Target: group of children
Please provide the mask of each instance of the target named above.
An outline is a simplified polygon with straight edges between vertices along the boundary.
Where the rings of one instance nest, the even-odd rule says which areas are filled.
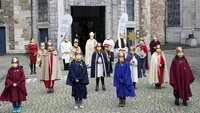
[[[165,82],[170,82],[170,84],[173,88],[175,99],[175,104],[179,106],[179,98],[183,99],[183,105],[187,106],[187,101],[192,95],[190,88],[190,84],[194,81],[195,78],[185,57],[183,51],[181,47],[177,47],[176,51],[176,55],[172,62],[170,69],[170,78],[168,75],[166,60],[164,54],[161,49],[159,43],[152,48],[156,50],[152,54],[150,66],[149,77],[149,83],[154,83],[156,88],[159,89],[161,88],[161,84]],[[135,91],[136,87],[136,83],[138,83],[138,78],[145,76],[145,70],[149,68],[147,59],[148,55],[148,50],[144,42],[144,39],[140,39],[139,44],[136,48],[132,46],[129,49],[129,53],[119,52],[117,56],[118,56],[118,60],[115,65],[113,81],[113,85],[117,88],[116,89],[117,98],[119,98],[119,107],[124,107],[126,103],[126,97],[128,96],[132,97],[136,96]],[[23,71],[23,67],[19,65],[19,59],[15,56],[11,61],[12,66],[8,71],[5,83],[5,88],[0,98],[1,101],[9,101],[13,103],[13,112],[20,112],[21,101],[25,101],[27,94],[25,80],[25,76]],[[86,87],[89,83],[87,68],[85,61],[82,58],[82,53],[80,49],[76,50],[78,51],[74,51],[74,58],[69,65],[69,70],[66,82],[66,84],[72,86],[72,95],[75,100],[75,108],[83,108],[82,99],[87,99],[87,89]],[[57,52],[53,50],[52,43],[49,43],[47,52],[44,48],[44,44],[41,45],[41,49],[38,53],[43,57],[38,57],[39,64],[35,65],[42,68],[40,73],[42,73],[40,78],[48,89],[48,94],[53,92],[54,81],[60,79],[61,74],[57,54]],[[110,54],[109,49],[109,45],[104,44],[104,51],[101,43],[97,43],[95,50],[92,55],[91,62],[91,78],[96,78],[96,85],[95,90],[99,92],[99,82],[101,79],[102,86],[102,90],[106,92],[104,77],[109,76],[112,71],[112,66]],[[56,70],[53,68],[57,67]]]

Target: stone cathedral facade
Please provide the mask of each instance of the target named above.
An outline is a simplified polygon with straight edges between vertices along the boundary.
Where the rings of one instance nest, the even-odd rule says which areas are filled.
[[[200,0],[0,0],[0,36],[3,37],[0,41],[1,42],[0,47],[0,53],[26,53],[26,46],[29,42],[29,39],[33,36],[38,43],[48,40],[52,40],[55,44],[55,48],[56,46],[58,29],[58,24],[63,14],[71,14],[73,18],[73,22],[67,35],[71,41],[78,35],[80,40],[80,46],[83,48],[86,41],[89,37],[88,35],[90,31],[95,32],[95,36],[98,42],[102,42],[105,38],[107,34],[110,34],[113,39],[116,40],[118,24],[119,19],[122,13],[126,12],[129,17],[127,27],[126,26],[124,37],[128,39],[129,33],[132,32],[139,33],[140,36],[144,36],[147,44],[150,42],[152,35],[156,35],[160,39],[162,43],[168,43],[166,42],[185,44],[185,41],[189,34],[194,34],[194,36],[197,40],[198,44],[200,44],[200,16],[199,12]],[[132,43],[133,45],[136,43]]]

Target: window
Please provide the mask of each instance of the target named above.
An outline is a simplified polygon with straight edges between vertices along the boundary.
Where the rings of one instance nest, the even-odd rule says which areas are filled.
[[[168,26],[171,27],[179,27],[180,25],[180,0],[167,0],[167,14]]]
[[[128,17],[129,22],[130,21],[134,21],[134,0],[126,0],[126,6]]]
[[[48,21],[48,5],[47,0],[38,0],[38,20],[39,22]]]
[[[0,10],[2,7],[2,1],[0,0]]]

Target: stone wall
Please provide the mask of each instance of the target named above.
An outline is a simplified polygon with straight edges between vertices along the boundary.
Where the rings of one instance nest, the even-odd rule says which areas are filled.
[[[165,19],[165,1],[167,0],[151,0],[151,35],[156,35],[159,39],[162,42],[160,43],[164,43],[165,41],[165,21],[164,23]]]
[[[197,42],[199,46],[200,44],[200,24],[199,19],[200,21],[200,16],[199,12],[200,10],[199,5],[200,7],[200,1],[198,0],[193,0],[187,1],[189,0],[180,0],[180,19],[181,20],[180,27],[167,27],[167,33],[166,38],[167,42],[178,43],[182,44],[186,44],[186,42],[185,41],[189,34],[194,34],[194,37],[197,38]]]
[[[27,46],[31,37],[31,4],[30,0],[14,0],[13,7],[14,5],[14,25],[15,33],[14,31],[15,43],[15,51],[13,52],[20,53],[24,53],[26,48],[26,44]]]
[[[2,9],[0,9],[0,26],[1,26],[5,27],[6,33],[6,47],[7,45],[6,49],[7,53],[9,50],[13,50],[15,49],[15,45],[14,30],[14,15],[13,0],[2,0],[1,3],[2,1],[1,7],[2,5]]]
[[[147,42],[147,46],[150,42],[150,33],[151,35],[150,31],[151,33],[150,19],[151,19],[150,16],[151,18],[150,9],[151,1],[149,0],[140,0],[140,36],[143,36],[145,39],[146,44]]]
[[[3,0],[2,3],[2,9],[0,9],[0,26],[1,26],[5,27],[6,33],[6,52],[9,53],[24,53],[25,51],[25,45],[27,45],[31,36],[30,37],[31,31],[30,23],[31,19],[31,13],[30,15],[31,7],[30,0]]]

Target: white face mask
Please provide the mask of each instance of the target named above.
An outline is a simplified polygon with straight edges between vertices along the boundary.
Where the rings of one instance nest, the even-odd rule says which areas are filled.
[[[92,35],[91,34],[90,39],[93,39],[95,37]]]
[[[66,38],[63,40],[66,42],[68,42],[68,39]]]
[[[41,46],[41,49],[45,49],[45,46]]]
[[[110,36],[107,36],[108,41],[110,38]]]

